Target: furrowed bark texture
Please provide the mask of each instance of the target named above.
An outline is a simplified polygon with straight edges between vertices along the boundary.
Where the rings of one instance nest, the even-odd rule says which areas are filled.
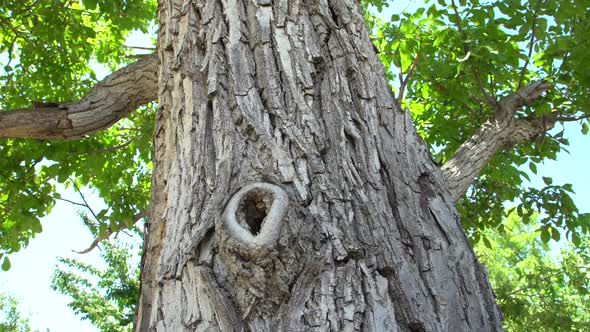
[[[530,140],[544,133],[553,128],[555,121],[552,116],[541,118],[525,118],[521,119],[515,118],[515,114],[518,109],[531,103],[550,87],[549,83],[545,81],[535,81],[498,102],[495,106],[497,110],[493,116],[487,121],[466,141],[462,144],[454,155],[441,168],[443,175],[446,179],[447,184],[452,197],[455,202],[459,200],[473,182],[475,178],[498,150],[511,147],[519,143]]]
[[[77,101],[58,103],[25,109],[0,111],[0,138],[70,139],[75,139],[94,132],[107,128],[140,106],[157,99],[158,84],[157,77],[157,57],[153,55],[147,55],[141,60],[115,72],[94,86],[84,97]]]
[[[465,237],[441,175],[429,157],[423,141],[414,132],[410,118],[396,104],[372,46],[355,0],[186,0],[160,0],[159,5],[159,109],[156,116],[152,202],[142,264],[142,284],[135,331],[361,331],[500,331],[500,317],[484,269],[480,266]]]

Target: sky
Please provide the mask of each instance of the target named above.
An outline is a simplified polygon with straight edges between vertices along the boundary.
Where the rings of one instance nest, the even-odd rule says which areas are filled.
[[[51,279],[58,257],[67,257],[80,259],[93,264],[100,264],[99,251],[95,250],[85,255],[77,254],[71,251],[86,249],[93,240],[92,236],[83,224],[77,214],[79,207],[59,200],[50,215],[42,219],[43,232],[30,241],[29,246],[17,253],[10,256],[12,267],[8,272],[0,272],[0,293],[9,293],[17,297],[20,301],[19,309],[25,316],[30,314],[30,326],[43,332],[47,328],[54,332],[99,331],[87,321],[81,321],[67,305],[71,298],[50,289]],[[64,198],[78,201],[78,198],[72,191],[65,191]]]
[[[0,272],[0,292],[9,293],[17,297],[21,302],[19,309],[30,316],[30,326],[44,332],[46,328],[55,332],[90,332],[99,331],[87,321],[81,321],[67,305],[70,299],[50,289],[51,277],[57,262],[57,257],[69,257],[79,259],[92,264],[101,265],[98,249],[82,256],[71,251],[86,249],[93,239],[90,233],[83,225],[77,214],[79,207],[59,201],[50,215],[42,220],[43,232],[30,242],[28,247],[11,256],[12,268],[7,272]],[[590,173],[588,169],[590,165],[590,136],[581,135],[579,123],[568,123],[565,127],[565,137],[570,140],[569,154],[563,152],[559,154],[556,161],[547,160],[538,167],[538,175],[532,174],[526,165],[523,170],[527,172],[531,178],[531,185],[540,189],[544,186],[541,176],[548,176],[553,178],[555,184],[572,183],[576,192],[572,197],[581,212],[590,212]],[[127,45],[136,46],[149,46],[148,36],[133,34],[128,38]],[[66,198],[76,200],[76,194],[66,190],[62,195]],[[97,76],[103,76],[108,73],[103,69],[97,69]],[[91,198],[90,205],[102,204],[97,198]],[[562,130],[560,125],[554,130]]]

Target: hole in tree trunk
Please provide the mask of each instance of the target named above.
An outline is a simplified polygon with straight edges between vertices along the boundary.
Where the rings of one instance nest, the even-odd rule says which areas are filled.
[[[245,195],[241,200],[237,216],[240,223],[250,231],[252,235],[256,236],[260,231],[272,204],[273,198],[271,194],[261,190],[253,190]]]

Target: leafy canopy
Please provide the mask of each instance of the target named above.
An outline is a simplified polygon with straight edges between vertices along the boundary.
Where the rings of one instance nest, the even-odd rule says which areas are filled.
[[[19,311],[18,306],[19,302],[17,298],[8,294],[4,294],[0,293],[0,331],[7,332],[30,332],[32,331],[29,325],[29,318],[25,316]]]
[[[139,291],[139,252],[135,253],[133,246],[117,242],[104,242],[101,257],[106,265],[103,270],[79,260],[64,258],[58,258],[59,264],[53,276],[51,288],[72,298],[69,305],[76,314],[81,315],[83,319],[87,319],[102,332],[119,332],[132,331],[135,308]]]
[[[577,248],[569,244],[559,250],[550,250],[548,246],[541,241],[534,231],[540,226],[535,214],[528,225],[524,225],[516,213],[511,213],[504,223],[506,231],[500,232],[491,228],[483,231],[490,244],[486,246],[482,241],[475,246],[475,251],[488,269],[489,277],[504,318],[504,327],[508,331],[590,331],[590,237],[585,236]]]

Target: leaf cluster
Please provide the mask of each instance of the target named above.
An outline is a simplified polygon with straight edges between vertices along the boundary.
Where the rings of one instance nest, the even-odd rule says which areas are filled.
[[[67,258],[58,258],[59,264],[52,278],[52,289],[71,297],[70,307],[77,314],[88,320],[101,331],[106,332],[132,331],[134,313],[139,291],[139,263],[136,259],[132,246],[120,243],[105,242],[101,256],[105,264],[105,268],[101,269],[78,260]]]
[[[23,317],[23,314],[18,310],[18,306],[19,302],[16,298],[10,295],[0,293],[0,331],[7,332],[30,332],[32,331],[29,325],[29,317]]]
[[[489,228],[484,231],[488,244],[481,242],[475,245],[476,252],[488,270],[491,283],[504,317],[504,326],[507,331],[587,331],[590,327],[590,238],[586,235],[576,247],[567,245],[560,250],[548,248],[533,231],[540,226],[536,215],[531,216],[530,222],[526,225],[514,212],[506,218],[504,232]]]
[[[90,66],[91,60],[115,66],[124,62],[131,51],[123,46],[126,36],[134,29],[146,31],[154,20],[156,4],[154,0],[96,1],[87,1],[57,0],[26,0],[20,1],[0,0],[0,62],[2,70],[0,74],[0,109],[11,109],[28,106],[32,101],[46,101],[53,102],[69,100],[78,97],[96,82],[96,77]]]
[[[80,206],[88,213],[87,224],[97,236],[131,226],[135,221],[133,216],[147,209],[149,201],[149,191],[151,180],[151,134],[153,130],[153,116],[155,105],[148,105],[131,114],[109,129],[77,141],[56,141],[6,140],[0,144],[0,256],[4,256],[3,269],[7,270],[11,266],[7,254],[16,252],[27,245],[30,239],[43,230],[39,219],[48,214],[56,200],[62,199],[56,184],[74,188],[81,197],[73,202]],[[89,205],[82,192],[85,187],[92,188],[109,208],[98,210]]]

